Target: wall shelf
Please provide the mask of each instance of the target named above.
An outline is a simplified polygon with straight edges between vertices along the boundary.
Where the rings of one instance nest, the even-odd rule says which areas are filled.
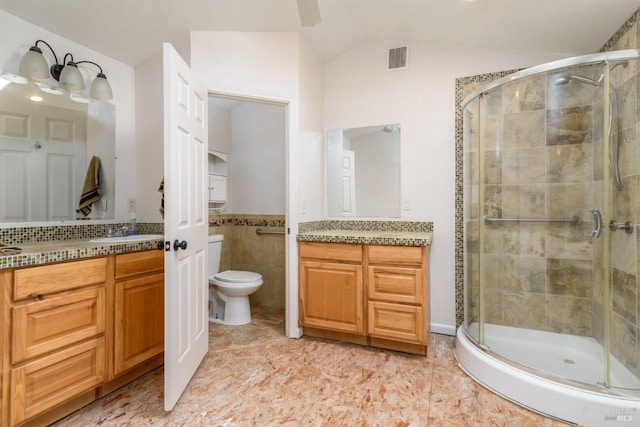
[[[209,211],[220,212],[226,208],[227,200],[227,154],[211,150],[208,153],[208,197]]]

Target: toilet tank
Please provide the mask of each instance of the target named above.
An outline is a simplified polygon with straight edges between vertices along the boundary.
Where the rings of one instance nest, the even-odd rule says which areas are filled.
[[[219,272],[221,255],[222,245],[222,241],[224,240],[224,236],[220,234],[214,234],[208,236],[209,254],[209,275],[215,274]]]

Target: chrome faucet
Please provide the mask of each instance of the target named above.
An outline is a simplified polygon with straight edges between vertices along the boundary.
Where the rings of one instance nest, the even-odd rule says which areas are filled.
[[[123,237],[128,235],[128,228],[127,226],[123,226],[117,230],[113,235],[113,237]]]
[[[123,226],[119,228],[114,232],[111,226],[107,229],[106,236],[104,236],[108,238],[117,237],[123,237],[128,236],[129,232],[129,228],[127,226]]]

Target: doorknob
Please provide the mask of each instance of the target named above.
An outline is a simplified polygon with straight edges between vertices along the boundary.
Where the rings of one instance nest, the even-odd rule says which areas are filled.
[[[627,221],[624,223],[618,223],[614,220],[611,220],[609,224],[609,229],[613,232],[617,231],[618,230],[623,230],[628,234],[632,234],[633,230],[633,225],[631,221]]]
[[[175,251],[179,251],[177,250],[181,249],[185,250],[187,247],[187,242],[183,240],[182,242],[176,239],[173,244],[173,247]]]

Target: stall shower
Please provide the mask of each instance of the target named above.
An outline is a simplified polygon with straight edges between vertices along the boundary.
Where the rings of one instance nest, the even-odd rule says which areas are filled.
[[[617,425],[613,419],[621,415],[640,420],[640,304],[637,277],[639,273],[640,165],[639,50],[626,50],[566,59],[524,70],[495,81],[468,96],[463,102],[464,137],[464,321],[457,335],[456,355],[462,368],[485,385],[521,404],[560,419],[595,426]]]

